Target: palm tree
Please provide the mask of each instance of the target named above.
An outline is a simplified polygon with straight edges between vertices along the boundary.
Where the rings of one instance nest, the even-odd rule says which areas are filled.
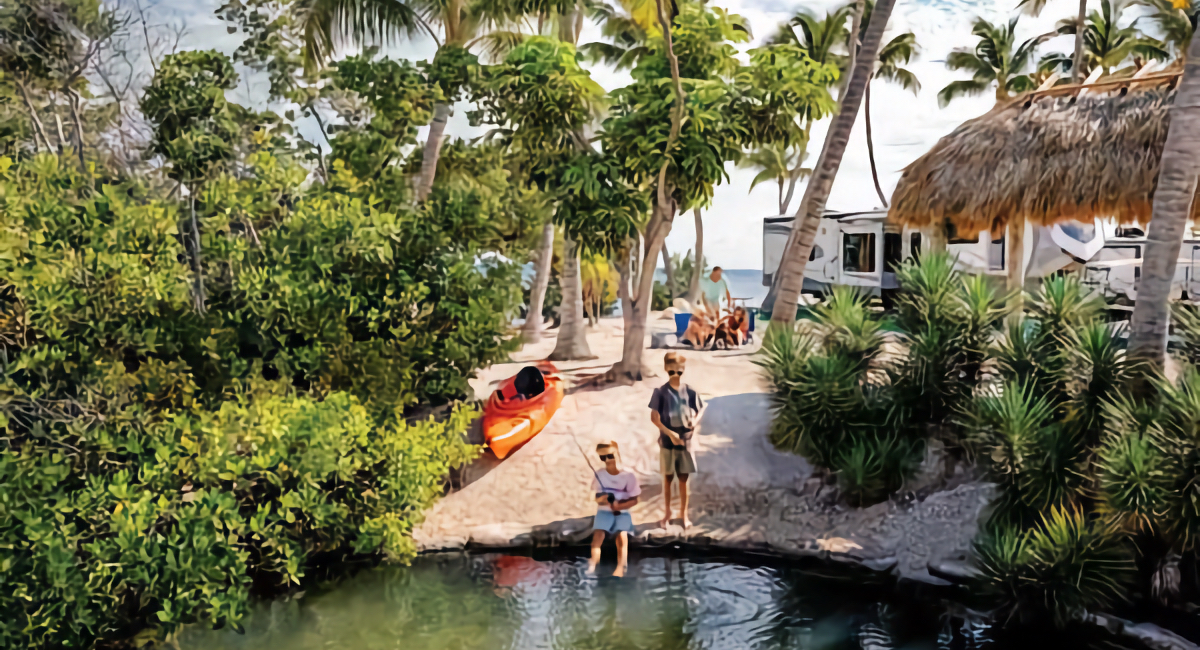
[[[1082,75],[1083,61],[1083,40],[1077,35],[1075,41],[1072,71],[1072,83],[1080,83],[1085,79]],[[1024,9],[1026,13],[1035,16],[1039,15],[1049,0],[1021,0],[1018,6]],[[1084,29],[1087,10],[1087,0],[1079,0],[1079,7],[1075,24],[1078,30]]]
[[[500,28],[518,17],[511,6],[487,0],[301,0],[292,9],[297,13],[305,38],[305,58],[311,64],[327,60],[338,45],[393,41],[402,36],[409,38],[423,32],[435,40],[439,49],[433,58],[454,49],[483,48],[485,52],[495,57],[520,40],[519,33]],[[415,198],[419,202],[424,200],[432,188],[446,125],[451,112],[451,101],[443,101],[435,105],[429,132],[424,148],[421,169],[415,185]],[[519,7],[524,11],[537,13],[540,9],[537,2]]]
[[[1017,44],[1015,31],[1018,20],[1014,17],[1005,25],[995,25],[979,17],[973,25],[972,33],[981,39],[973,50],[956,49],[947,57],[946,64],[950,70],[965,71],[972,73],[972,79],[951,82],[938,93],[939,104],[943,107],[959,97],[982,94],[994,84],[997,103],[1007,100],[1015,93],[1027,92],[1036,88],[1033,79],[1026,72],[1032,63],[1036,48],[1053,34],[1042,35]]]
[[[755,169],[760,171],[751,182],[750,191],[763,182],[775,181],[778,185],[778,214],[785,214],[794,194],[797,181],[811,175],[812,169],[800,167],[803,160],[807,158],[806,147],[807,139],[796,150],[777,144],[765,145],[749,154],[737,163],[739,167]]]
[[[1163,36],[1163,41],[1177,57],[1186,51],[1197,23],[1200,22],[1200,0],[1137,0],[1137,3],[1152,9],[1148,17],[1157,25],[1158,30]]]
[[[851,17],[852,5],[847,5],[826,14],[821,18],[806,8],[799,11],[788,22],[783,24],[769,42],[773,44],[786,43],[795,43],[805,48],[810,58],[819,63],[827,63],[835,65],[842,70],[849,54],[842,52],[846,47],[850,31],[846,26],[847,19]]]
[[[792,43],[804,48],[809,57],[818,63],[831,64],[838,68],[843,76],[848,74],[846,67],[850,60],[848,53],[850,31],[846,24],[855,5],[849,4],[827,13],[823,18],[806,9],[801,9],[787,22],[781,25],[777,31],[768,41],[772,44]],[[775,179],[779,185],[779,214],[785,213],[791,202],[797,182],[811,175],[813,170],[800,166],[808,157],[807,148],[813,120],[807,117],[801,142],[795,150],[786,150],[774,145],[768,145],[749,155],[740,165],[761,171],[752,182],[750,192],[761,182]]]
[[[1137,28],[1137,19],[1124,27],[1120,26],[1122,15],[1128,5],[1121,1],[1101,0],[1101,9],[1088,15],[1084,28],[1082,67],[1079,76],[1083,77],[1099,66],[1107,75],[1131,58],[1146,60],[1166,60],[1171,56],[1162,43],[1141,33]],[[1058,22],[1057,33],[1063,35],[1076,35],[1078,31],[1077,24],[1069,19]],[[1074,67],[1072,63],[1063,67]]]
[[[868,82],[864,99],[864,116],[869,158],[875,188],[883,206],[887,208],[888,202],[879,182],[874,152],[871,116],[871,94],[870,82],[877,78],[897,84],[904,89],[917,94],[921,86],[915,74],[902,66],[912,61],[918,49],[915,34],[908,32],[895,37],[881,48],[873,76]],[[867,2],[865,12],[867,20],[873,8],[873,2]]]
[[[803,286],[804,271],[827,200],[847,144],[870,78],[878,60],[883,34],[896,0],[879,0],[873,11],[859,50],[859,56],[853,69],[838,113],[830,127],[820,161],[806,191],[809,200],[804,201],[793,232],[794,242],[790,242],[781,261],[779,289],[772,316],[773,328],[791,327],[796,315],[797,306]]]
[[[1196,180],[1200,173],[1200,39],[1192,39],[1187,51],[1187,63],[1170,113],[1170,123],[1161,161],[1159,178],[1153,200],[1152,217],[1149,225],[1141,281],[1130,328],[1129,351],[1131,356],[1148,361],[1152,367],[1161,370],[1164,364],[1170,316],[1168,301],[1182,240],[1196,190]]]

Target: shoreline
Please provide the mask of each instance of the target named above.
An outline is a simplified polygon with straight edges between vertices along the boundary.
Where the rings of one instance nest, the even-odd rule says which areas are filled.
[[[432,506],[412,535],[420,552],[566,546],[587,542],[595,509],[590,490],[591,467],[581,452],[601,441],[617,440],[623,468],[635,472],[643,488],[641,502],[631,510],[636,530],[630,542],[638,547],[675,544],[786,557],[823,557],[893,572],[903,578],[936,585],[950,584],[929,574],[927,566],[967,552],[993,488],[960,472],[946,480],[937,450],[930,450],[918,478],[890,500],[865,508],[851,508],[838,503],[836,487],[813,475],[813,467],[802,457],[775,450],[767,439],[770,421],[768,388],[752,360],[757,346],[729,351],[689,352],[686,381],[710,403],[695,440],[698,472],[690,481],[692,528],[685,532],[677,523],[663,530],[655,526],[663,507],[656,432],[651,429],[647,405],[653,388],[666,380],[660,376],[633,385],[583,386],[584,380],[602,373],[621,356],[621,319],[604,319],[587,335],[595,360],[559,364],[560,373],[576,384],[545,430],[502,462],[488,453],[463,470],[461,485]],[[495,384],[529,362],[545,358],[554,347],[554,331],[542,341],[513,354],[514,362],[488,368],[473,384],[478,395],[487,395]],[[647,337],[674,326],[654,314]],[[660,350],[645,351],[653,365]]]

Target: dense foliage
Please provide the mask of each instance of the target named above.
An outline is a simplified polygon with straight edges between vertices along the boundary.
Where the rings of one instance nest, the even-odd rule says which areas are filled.
[[[244,614],[250,586],[297,584],[311,562],[374,551],[403,559],[414,551],[406,535],[422,508],[440,493],[443,473],[475,453],[460,437],[470,413],[460,410],[443,423],[405,423],[406,409],[464,398],[472,371],[506,354],[506,315],[515,303],[513,270],[499,265],[481,270],[474,262],[489,225],[467,196],[417,211],[383,212],[350,191],[299,186],[303,176],[272,157],[258,157],[253,180],[214,182],[198,199],[209,301],[205,314],[195,313],[176,204],[139,197],[135,182],[85,193],[74,170],[45,155],[16,164],[3,158],[0,263],[3,280],[3,378],[0,407],[5,434],[0,452],[0,551],[4,646],[85,645],[95,640],[118,640],[150,624],[169,630],[183,622],[235,623]]]
[[[1200,434],[1200,373],[1187,364],[1176,382],[1158,378],[1150,395],[1136,396],[1127,389],[1140,370],[1125,358],[1121,325],[1105,320],[1101,302],[1071,276],[1048,278],[1025,302],[1025,312],[1001,322],[1001,300],[984,278],[959,275],[946,255],[928,254],[896,271],[901,285],[894,314],[884,322],[859,295],[840,287],[815,312],[815,322],[796,333],[769,338],[761,362],[774,386],[773,442],[835,472],[848,501],[857,505],[883,499],[899,487],[912,468],[913,447],[936,436],[950,455],[969,458],[998,489],[975,544],[980,593],[992,596],[1008,618],[1051,621],[1062,626],[1088,610],[1105,609],[1140,598],[1169,601],[1198,586],[1180,580],[1180,566],[1195,567],[1200,522]],[[1200,358],[1199,319],[1186,307],[1179,313],[1182,361]]]
[[[761,362],[774,388],[775,415],[770,436],[775,445],[804,455],[820,466],[834,470],[854,503],[869,503],[881,500],[901,486],[915,468],[925,438],[931,435],[944,437],[947,421],[981,379],[982,364],[990,333],[1000,315],[998,296],[982,280],[960,275],[947,255],[927,254],[919,264],[908,263],[896,271],[902,288],[895,316],[887,324],[865,297],[849,287],[836,287],[828,301],[814,308],[813,321],[795,333],[768,337]],[[885,329],[895,330],[904,345],[885,349]]]

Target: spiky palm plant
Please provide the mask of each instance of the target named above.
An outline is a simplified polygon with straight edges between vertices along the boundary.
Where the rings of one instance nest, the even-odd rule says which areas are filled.
[[[813,309],[813,314],[823,341],[822,347],[827,353],[844,355],[857,361],[861,369],[865,370],[881,350],[883,339],[880,319],[871,309],[868,295],[848,286],[835,286],[828,299]]]
[[[1043,331],[1061,345],[1069,341],[1072,329],[1092,323],[1100,316],[1105,306],[1103,300],[1084,286],[1077,275],[1063,275],[1044,279],[1038,290],[1029,299],[1029,309],[1031,316],[1041,322]]]
[[[999,599],[1010,616],[1025,619],[1047,619],[1063,627],[1084,612],[1108,608],[1127,599],[1127,590],[1136,574],[1132,551],[1123,533],[1100,519],[1090,518],[1080,509],[1053,508],[1031,529],[1025,532],[1007,527],[994,528],[975,542],[975,550],[981,573],[979,589]]]
[[[1165,519],[1166,525],[1164,532],[1169,542],[1179,550],[1196,550],[1200,541],[1200,371],[1188,366],[1174,385],[1162,378],[1156,384],[1158,393],[1161,397],[1162,449],[1169,462],[1167,469],[1171,483],[1171,499]]]
[[[864,372],[858,359],[835,350],[830,353],[819,351],[815,340],[808,334],[772,333],[764,342],[763,355],[755,362],[765,369],[772,386],[772,405],[774,413],[769,440],[777,447],[806,456],[817,466],[829,467],[835,452],[845,440],[848,431],[859,427],[855,420],[865,417],[868,411],[863,383]]]
[[[1194,366],[1200,364],[1200,310],[1193,306],[1181,302],[1173,304],[1172,313],[1172,322],[1176,336],[1180,343],[1176,356],[1182,360]]]
[[[1000,495],[993,509],[993,520],[1016,523],[1025,522],[1052,507],[1064,507],[1078,502],[1086,486],[1085,447],[1073,430],[1056,419],[1054,403],[1036,382],[1009,381],[992,388],[969,405],[962,423],[966,432],[968,444],[983,462],[990,478],[1000,486]]]
[[[906,345],[906,353],[892,369],[892,381],[900,395],[896,401],[912,410],[912,417],[920,422],[943,423],[971,395],[979,381],[979,373],[1001,312],[995,291],[986,283],[974,277],[964,278],[955,268],[955,260],[945,253],[929,253],[915,263],[905,263],[896,272],[902,291],[896,300],[896,322]]]
[[[1126,357],[1120,334],[1123,325],[1100,322],[1094,322],[1072,329],[1069,345],[1064,349],[1065,361],[1059,369],[1060,379],[1070,397],[1064,406],[1065,418],[1071,422],[1083,436],[1088,447],[1096,447],[1100,442],[1108,411],[1106,405],[1120,398],[1135,375],[1135,364]]]
[[[1103,302],[1088,293],[1076,277],[1060,276],[1044,280],[1038,291],[1027,297],[1025,302],[1028,314],[1007,324],[1004,338],[992,350],[1002,376],[1006,379],[1031,379],[1053,394],[1056,402],[1066,397],[1064,371],[1072,361],[1070,349],[1076,341],[1080,329],[1096,322],[1103,309]]]
[[[883,500],[901,487],[906,479],[912,476],[920,461],[921,443],[894,433],[884,434],[869,432],[854,436],[834,452],[833,467],[837,473],[839,488],[849,504],[856,507],[866,506]]]
[[[1097,455],[1096,465],[1097,487],[1097,512],[1130,534],[1153,534],[1163,529],[1164,518],[1172,500],[1172,474],[1170,470],[1171,461],[1164,453],[1161,445],[1162,432],[1155,421],[1155,411],[1131,399],[1123,398],[1109,406],[1110,416],[1108,431]]]

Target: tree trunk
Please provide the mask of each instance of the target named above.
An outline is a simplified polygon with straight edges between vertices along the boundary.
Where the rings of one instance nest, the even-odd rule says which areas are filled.
[[[689,286],[686,298],[693,305],[700,299],[700,281],[704,270],[704,249],[703,225],[700,208],[693,208],[696,236],[696,243],[693,251],[694,257],[691,277],[689,281]]]
[[[1023,214],[1014,214],[1008,224],[1005,244],[1007,249],[1006,272],[1006,288],[1009,293],[1009,317],[1014,323],[1022,318],[1024,299],[1024,283],[1025,279],[1024,238],[1026,227],[1026,221]]]
[[[839,90],[839,103],[845,97],[850,80],[852,72],[856,65],[860,46],[858,40],[861,29],[861,23],[865,8],[865,0],[856,0],[847,47],[849,55],[845,72]]]
[[[866,132],[866,136],[870,165],[875,188],[881,201],[882,207],[887,208],[889,204],[881,186],[878,176],[874,152],[871,120],[870,107],[871,106],[870,83],[871,79],[868,80],[864,93],[864,116]]]
[[[662,256],[666,278],[666,284],[668,299],[669,302],[675,298],[674,291],[674,271],[668,249],[664,241],[662,248]]]
[[[49,140],[44,126],[30,97],[26,88],[22,82],[16,84],[28,111],[34,128],[35,136],[35,152],[39,149],[38,142],[39,136],[45,147],[48,152],[54,151]]]
[[[1182,240],[1197,189],[1197,180],[1200,175],[1200,38],[1194,38],[1189,46],[1185,69],[1170,114],[1170,124],[1162,156],[1157,188],[1153,197],[1152,216],[1148,229],[1140,283],[1130,327],[1129,347],[1130,355],[1145,360],[1158,370],[1163,369],[1170,320],[1169,299]]]
[[[1072,74],[1072,83],[1079,84],[1084,79],[1083,70],[1083,48],[1086,25],[1087,0],[1080,0],[1076,26],[1075,48],[1074,52]]]
[[[618,372],[624,379],[635,382],[654,375],[645,366],[644,353],[647,324],[651,308],[653,281],[653,272],[657,258],[667,235],[671,229],[675,209],[673,199],[667,207],[655,202],[651,219],[646,228],[644,246],[639,250],[637,244],[630,244],[629,256],[639,255],[637,268],[629,273],[635,281],[635,285],[624,289],[628,294],[623,302],[623,320],[624,324],[623,353]],[[670,197],[674,188],[665,193]]]
[[[544,320],[542,316],[551,270],[555,235],[553,221],[547,221],[543,228],[542,238],[538,258],[536,262],[534,280],[531,290],[526,322],[523,328],[523,338],[526,343],[535,343],[541,340],[544,327]]]
[[[947,252],[947,228],[944,221],[939,224],[935,224],[930,228],[929,237],[929,248],[930,252],[937,253]]]
[[[195,207],[195,188],[190,188],[189,202],[190,217],[193,239],[193,258],[195,266],[194,295],[194,302],[197,312],[203,315],[206,311],[206,297],[203,267],[201,241]]]
[[[68,90],[71,111],[75,134],[76,151],[81,173],[87,177],[88,170],[85,158],[83,129],[83,125],[80,113],[80,106],[81,98],[79,94],[73,90]]]
[[[424,146],[421,169],[415,193],[416,202],[420,203],[425,200],[430,192],[436,175],[438,161],[445,130],[451,111],[451,106],[446,103],[439,103],[435,105],[428,137]]]
[[[645,376],[650,376],[646,369],[643,352],[645,336],[652,298],[654,270],[662,246],[671,229],[677,206],[674,196],[674,184],[668,180],[669,165],[681,130],[686,108],[686,94],[682,86],[679,62],[673,48],[673,38],[665,0],[656,0],[657,19],[663,36],[674,96],[670,120],[670,130],[663,151],[666,157],[659,169],[655,183],[655,197],[652,215],[643,233],[644,245],[641,250],[631,245],[629,255],[641,255],[636,271],[637,283],[627,301],[631,309],[623,310],[624,331],[622,361],[613,368],[614,373],[628,380],[639,381]]]
[[[587,341],[580,269],[580,247],[576,241],[569,237],[564,237],[564,249],[563,268],[561,278],[562,300],[560,313],[561,323],[555,348],[548,358],[557,361],[594,359]]]
[[[831,188],[842,159],[880,47],[883,33],[896,0],[879,0],[874,9],[838,113],[831,124],[815,174],[811,177],[777,275],[779,287],[772,315],[773,326],[790,328],[796,316],[798,303],[803,287],[804,272]]]

